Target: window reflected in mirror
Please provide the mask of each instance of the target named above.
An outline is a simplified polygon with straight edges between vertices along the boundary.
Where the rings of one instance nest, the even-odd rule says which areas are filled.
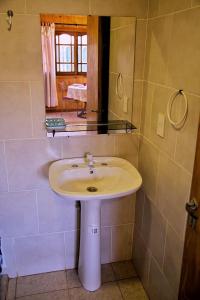
[[[109,17],[87,16],[69,16],[49,14],[41,14],[41,33],[45,94],[46,118],[63,118],[66,123],[79,123],[83,124],[92,121],[124,120],[131,122],[133,98],[134,58],[135,42],[135,27],[136,19],[133,17]]]

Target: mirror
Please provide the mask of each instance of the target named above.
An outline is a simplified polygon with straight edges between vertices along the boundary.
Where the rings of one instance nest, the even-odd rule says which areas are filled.
[[[106,122],[109,120],[126,120],[131,122],[133,102],[134,53],[135,47],[135,37],[136,17],[109,17],[87,16],[72,16],[48,14],[41,14],[41,33],[43,64],[43,68],[45,92],[46,118],[62,118],[69,124],[79,123],[87,125],[89,121],[102,122]]]

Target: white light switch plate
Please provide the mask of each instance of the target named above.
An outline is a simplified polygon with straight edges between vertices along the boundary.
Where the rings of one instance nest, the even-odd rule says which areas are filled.
[[[163,137],[164,137],[165,125],[165,118],[164,114],[160,113],[158,115],[157,126],[157,130],[156,132],[158,136]]]
[[[126,113],[128,112],[128,97],[126,96],[124,96],[123,101],[123,112]]]

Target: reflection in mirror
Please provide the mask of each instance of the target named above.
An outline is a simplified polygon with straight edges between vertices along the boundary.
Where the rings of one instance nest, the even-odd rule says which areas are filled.
[[[134,68],[135,39],[136,17],[111,17],[110,38],[110,52],[109,75],[109,101],[108,110],[109,114],[108,116],[109,120],[116,119],[123,120],[132,121],[133,97]]]
[[[88,121],[105,122],[109,120],[126,120],[131,122],[132,108],[134,64],[135,32],[135,17],[108,17],[86,16],[80,16],[48,15],[41,15],[41,32],[45,94],[46,118],[63,118],[67,124],[76,123],[86,124]]]

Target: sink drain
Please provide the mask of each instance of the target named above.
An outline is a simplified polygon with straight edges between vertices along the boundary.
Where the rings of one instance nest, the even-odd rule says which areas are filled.
[[[95,187],[91,186],[89,187],[87,187],[87,191],[92,192],[97,192],[99,190]]]

